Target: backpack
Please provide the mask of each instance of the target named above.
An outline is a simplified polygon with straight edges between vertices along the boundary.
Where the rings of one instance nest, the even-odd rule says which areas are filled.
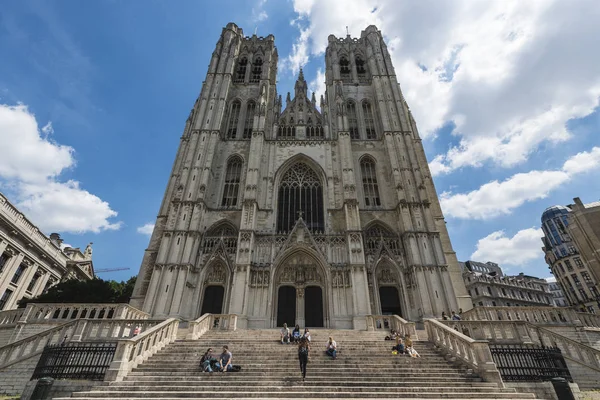
[[[303,355],[307,355],[309,354],[309,350],[308,347],[301,347],[299,350],[299,354]]]

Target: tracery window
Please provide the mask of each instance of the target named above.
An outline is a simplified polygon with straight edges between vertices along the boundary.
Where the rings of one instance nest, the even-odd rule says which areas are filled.
[[[365,203],[365,207],[377,207],[381,205],[376,174],[375,163],[370,157],[363,157],[360,163],[362,179],[363,181],[363,188]]]
[[[365,247],[365,251],[366,255],[373,255],[378,249],[382,240],[386,245],[390,251],[396,255],[401,255],[401,248],[398,236],[380,224],[375,223],[368,228],[364,233]]]
[[[243,139],[250,139],[252,134],[253,125],[256,106],[254,102],[250,101],[247,105],[243,135]]]
[[[286,171],[281,180],[278,192],[277,231],[282,232],[288,232],[292,230],[297,220],[301,215],[309,230],[313,231],[324,231],[323,191],[321,182],[316,172],[303,162],[299,162]]]
[[[278,129],[278,137],[285,138],[293,138],[295,137],[296,129],[293,123],[293,118],[288,125],[285,120],[281,120]]]
[[[364,118],[366,135],[366,139],[377,139],[377,133],[375,128],[375,124],[372,109],[370,104],[367,100],[362,103],[362,109]]]
[[[358,77],[360,78],[364,78],[366,76],[366,72],[365,63],[360,56],[357,56],[355,59],[355,63]]]
[[[222,222],[215,226],[211,227],[206,233],[203,238],[202,244],[201,246],[203,254],[209,254],[217,243],[222,240],[228,254],[235,254],[237,247],[238,232],[231,224]]]
[[[309,138],[319,138],[323,136],[323,130],[320,121],[317,120],[316,126],[313,122],[311,118],[309,118],[307,123],[306,130],[306,137]]]
[[[240,83],[245,81],[246,69],[247,69],[248,59],[245,57],[243,57],[239,60],[235,75],[234,82],[236,83]]]
[[[241,177],[242,161],[239,157],[235,156],[229,160],[226,171],[222,201],[222,207],[235,207],[238,203],[238,196]]]
[[[353,101],[347,101],[347,108],[348,128],[351,139],[359,139],[358,121],[357,117],[356,106]]]
[[[340,63],[339,61],[340,67],[340,74],[342,79],[350,78],[350,64],[347,58],[343,56],[343,57],[340,58]]]
[[[235,139],[237,135],[237,130],[241,105],[240,101],[236,100],[237,101],[232,102],[231,106],[228,120],[227,125],[227,137],[230,139]]]
[[[262,67],[263,63],[262,58],[258,57],[253,61],[252,68],[250,82],[253,83],[258,83],[260,80],[262,73]]]

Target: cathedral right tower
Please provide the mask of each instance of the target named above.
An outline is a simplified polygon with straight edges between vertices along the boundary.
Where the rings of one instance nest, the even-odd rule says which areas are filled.
[[[396,314],[411,321],[472,308],[450,240],[416,124],[400,89],[386,44],[376,26],[369,26],[358,38],[330,36],[326,54],[326,94],[317,102],[314,93],[310,96],[301,70],[295,85],[293,98],[288,92],[284,103],[276,88],[277,53],[273,36],[248,38],[236,24],[228,24],[218,41],[210,63],[204,86],[188,118],[150,243],[145,253],[131,303],[156,317],[174,316],[192,320],[207,312],[237,314],[239,327],[259,328],[295,324],[312,327],[364,329],[366,314]]]

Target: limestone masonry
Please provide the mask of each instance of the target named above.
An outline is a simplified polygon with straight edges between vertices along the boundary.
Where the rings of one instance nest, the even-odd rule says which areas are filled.
[[[326,94],[317,102],[314,92],[309,98],[303,72],[299,73],[292,98],[288,92],[284,102],[276,90],[276,77],[278,57],[273,35],[245,37],[241,29],[231,22],[224,28],[211,58],[205,82],[187,121],[149,245],[143,259],[131,304],[158,318],[172,316],[192,320],[207,312],[237,314],[239,327],[264,328],[297,323],[303,326],[364,329],[365,314],[397,314],[409,321],[472,308],[456,257],[452,248],[417,127],[401,91],[385,42],[375,26],[369,26],[358,38],[330,36],[326,54]]]

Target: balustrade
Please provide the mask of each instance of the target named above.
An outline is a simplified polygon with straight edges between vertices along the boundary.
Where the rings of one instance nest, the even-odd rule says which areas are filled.
[[[197,339],[209,330],[237,330],[237,315],[233,314],[204,314],[203,316],[189,323],[189,334],[188,338],[195,340]]]
[[[415,323],[413,322],[409,322],[396,315],[368,315],[366,318],[367,330],[373,331],[374,330],[384,330],[388,331],[393,330],[404,336],[408,334],[414,339],[418,340]]]
[[[127,304],[107,303],[109,304],[97,303],[29,303],[26,308],[19,323],[29,323],[52,322],[82,318],[93,319],[148,319],[150,315]]]
[[[118,340],[116,352],[112,362],[105,376],[105,381],[121,381],[130,371],[160,350],[166,345],[176,340],[180,320],[174,318],[170,318],[153,327],[133,338]]]
[[[581,325],[580,315],[570,308],[554,307],[476,307],[461,314],[462,320],[475,320],[479,321],[483,320],[492,321],[525,321],[537,324],[548,325]]]
[[[153,329],[153,327],[160,324],[163,320],[141,320],[135,319],[123,320],[104,320],[76,319],[47,330],[35,335],[9,344],[0,348],[0,368],[11,362],[28,357],[42,351],[46,345],[57,344],[64,342],[70,342],[115,341],[119,339],[131,337],[134,333],[135,328],[139,327],[141,332],[138,336]]]
[[[502,389],[504,385],[499,372],[493,360],[491,352],[487,341],[483,340],[475,340],[465,335],[434,319],[424,319],[424,323],[428,336],[428,340],[434,344],[439,349],[446,354],[459,359],[473,369],[480,377],[489,382],[496,382]]]
[[[1,311],[0,314],[0,325],[4,325],[15,324],[20,320],[25,310],[26,309],[16,309],[14,310]]]

